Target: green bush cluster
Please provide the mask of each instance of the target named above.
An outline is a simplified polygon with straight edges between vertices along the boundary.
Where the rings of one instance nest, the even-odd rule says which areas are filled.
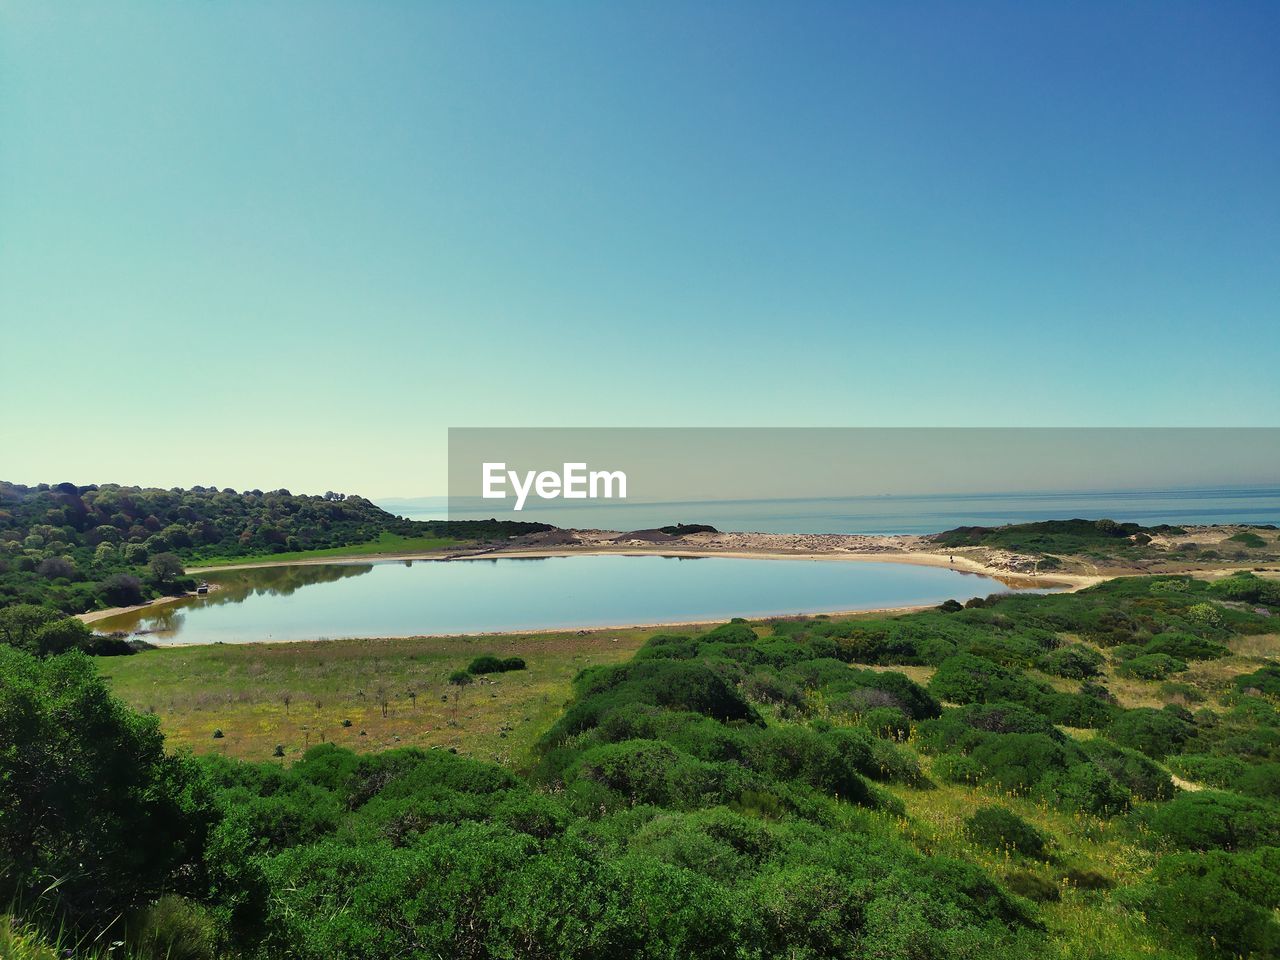
[[[1171,946],[1190,940],[1207,956],[1270,957],[1280,952],[1280,926],[1273,912],[1280,908],[1280,848],[1268,847],[1244,854],[1215,851],[1172,855],[1161,858],[1149,879],[1128,897],[1163,931]]]
[[[482,655],[472,660],[467,668],[467,672],[473,675],[480,675],[522,670],[526,669],[526,662],[521,658],[517,656],[502,658],[491,655]]]

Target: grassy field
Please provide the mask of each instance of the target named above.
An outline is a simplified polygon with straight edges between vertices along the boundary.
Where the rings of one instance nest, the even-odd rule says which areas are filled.
[[[451,747],[480,759],[522,767],[537,736],[551,724],[570,695],[570,679],[584,667],[627,660],[654,630],[634,629],[453,638],[353,639],[290,643],[169,647],[102,662],[102,671],[115,693],[136,709],[158,714],[169,746],[254,760],[270,760],[277,744],[284,747],[286,759],[295,759],[309,746],[330,741],[362,751],[409,745]],[[522,656],[529,668],[481,678],[460,692],[447,683],[449,675],[483,653]]]
[[[435,537],[409,537],[385,532],[377,539],[366,543],[332,548],[284,553],[276,553],[195,561],[188,565],[188,569],[206,568],[257,563],[281,563],[301,560],[388,555],[445,550],[462,545],[469,541]]]
[[[1161,950],[1148,940],[1142,925],[1133,915],[1115,909],[1108,896],[1079,887],[1062,877],[1069,870],[1082,877],[1088,870],[1117,885],[1134,882],[1153,867],[1156,855],[1118,822],[1086,814],[1069,813],[988,787],[948,784],[937,781],[928,790],[894,786],[891,791],[906,803],[907,818],[899,827],[921,852],[946,855],[977,864],[1002,881],[1015,871],[1031,872],[1057,886],[1059,900],[1039,904],[1041,919],[1049,931],[1054,957],[1103,958],[1134,955],[1135,948],[1147,946],[1150,956],[1170,958],[1190,955]],[[972,841],[965,835],[965,821],[978,808],[994,804],[1007,808],[1055,840],[1045,861],[1034,861],[1009,851],[994,851]],[[922,758],[926,773],[930,770],[929,758]]]

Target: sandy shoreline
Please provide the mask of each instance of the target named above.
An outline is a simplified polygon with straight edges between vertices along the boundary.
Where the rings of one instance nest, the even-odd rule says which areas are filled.
[[[112,617],[135,612],[149,610],[182,600],[195,598],[198,594],[190,592],[177,596],[165,596],[142,604],[92,611],[76,615],[83,623],[91,623]],[[218,584],[209,584],[209,593],[218,590]]]
[[[920,549],[921,537],[814,535],[783,536],[763,534],[712,535],[716,539],[691,537],[674,543],[617,542],[597,531],[574,531],[579,534],[596,534],[577,545],[535,545],[523,544],[471,550],[421,551],[301,559],[281,562],[263,561],[186,569],[192,575],[287,566],[364,564],[381,562],[442,561],[488,558],[540,558],[564,556],[603,556],[723,557],[741,559],[806,560],[899,563],[946,568],[993,578],[1013,587],[1062,586],[1078,589],[1101,582],[1106,576],[1055,571],[1038,574],[998,567],[958,551],[951,554]],[[805,539],[813,540],[822,549],[805,549]]]

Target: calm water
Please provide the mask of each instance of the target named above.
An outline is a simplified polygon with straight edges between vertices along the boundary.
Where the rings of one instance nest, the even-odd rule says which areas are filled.
[[[588,516],[591,526],[602,529],[635,530],[677,523],[708,523],[722,530],[779,533],[905,534],[935,533],[963,525],[991,526],[1054,519],[1109,517],[1120,522],[1187,524],[1280,523],[1280,487],[1262,487],[1071,493],[1013,493],[901,496],[896,495],[806,499],[774,499],[656,503],[607,501],[574,505],[570,526],[584,526]],[[385,510],[415,519],[437,519],[450,514],[446,497],[381,501]],[[557,524],[558,501],[530,501],[520,518]],[[484,518],[492,515],[492,506],[481,506],[472,513],[455,509],[453,519]]]
[[[530,559],[515,558],[282,567],[217,574],[221,588],[210,595],[96,623],[100,632],[149,630],[147,639],[155,643],[197,643],[469,633],[706,620],[905,606],[1000,592],[1009,588],[994,579],[947,569],[887,563],[763,559],[585,556]]]

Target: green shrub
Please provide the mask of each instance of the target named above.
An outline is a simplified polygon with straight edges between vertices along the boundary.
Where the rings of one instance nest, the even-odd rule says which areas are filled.
[[[211,813],[195,767],[189,760],[166,754],[156,718],[134,713],[108,692],[89,657],[76,653],[41,660],[7,646],[0,646],[0,857],[0,903],[33,902],[43,894],[69,924],[92,930],[139,906],[164,887],[177,870],[197,856]]]
[[[1223,621],[1222,611],[1215,605],[1211,603],[1197,603],[1187,608],[1186,615],[1192,621],[1204,627],[1216,627],[1221,625]]]
[[[986,806],[980,808],[965,821],[965,833],[975,843],[995,851],[1012,850],[1019,854],[1036,859],[1044,859],[1047,851],[1047,838],[1026,821],[1005,808],[997,806]]]
[[[1229,756],[1205,754],[1185,754],[1168,757],[1166,764],[1181,777],[1194,783],[1199,783],[1222,788],[1230,788],[1244,773],[1248,765],[1238,758]]]
[[[1186,662],[1164,654],[1142,654],[1118,665],[1116,669],[1117,674],[1148,680],[1163,680],[1173,673],[1187,670],[1188,666]]]
[[[1184,661],[1215,659],[1227,656],[1230,652],[1226,645],[1187,633],[1169,632],[1155,635],[1143,648],[1147,654],[1161,654]]]
[[[1040,658],[1039,665],[1045,672],[1072,679],[1084,679],[1098,675],[1104,659],[1099,652],[1082,644],[1073,644],[1051,651]]]
[[[1123,812],[1130,806],[1131,796],[1129,791],[1106,770],[1097,764],[1086,762],[1071,763],[1065,770],[1051,772],[1037,787],[1036,793],[1048,801],[1065,808],[1079,810],[1102,816],[1112,816]]]
[[[473,675],[480,675],[505,672],[515,670],[522,670],[526,668],[525,661],[519,657],[501,658],[491,655],[482,655],[476,658],[467,666],[467,672]]]
[[[1024,794],[1049,773],[1066,770],[1068,757],[1062,746],[1044,734],[1007,734],[988,738],[973,750],[971,756],[982,771],[983,779],[997,784],[1005,790]]]
[[[768,728],[755,734],[748,749],[747,761],[751,768],[781,782],[799,781],[852,802],[868,802],[870,794],[858,771],[859,766],[867,766],[856,753],[849,750],[852,741],[847,736],[838,741],[794,724]]]
[[[1147,882],[1136,893],[1134,899],[1150,920],[1164,931],[1169,942],[1177,945],[1189,940],[1206,956],[1274,956],[1280,949],[1280,927],[1272,912],[1280,906],[1280,876],[1274,856],[1265,858],[1266,851],[1241,856],[1217,851],[1200,854],[1181,854],[1162,857]]]
[[[892,739],[905,739],[911,730],[911,722],[904,712],[897,708],[891,707],[879,707],[868,711],[861,716],[861,724],[871,731],[877,736]]]
[[[743,679],[738,686],[747,699],[754,703],[766,704],[776,706],[786,706],[796,709],[803,707],[805,703],[804,695],[798,686],[780,677],[775,672],[764,670],[757,670]]]
[[[939,779],[947,783],[964,784],[975,784],[982,781],[984,772],[982,766],[972,758],[966,755],[951,753],[943,753],[934,758],[932,765],[932,773]]]
[[[732,799],[733,791],[724,789],[730,774],[728,770],[695,759],[660,741],[630,740],[622,743],[599,746],[585,751],[570,772],[569,782],[576,780],[599,785],[629,804],[646,803],[681,808],[710,797]]]
[[[1169,711],[1146,708],[1126,710],[1113,720],[1107,729],[1107,736],[1119,745],[1137,750],[1159,761],[1171,753],[1179,752],[1181,748],[1191,737],[1194,731],[1191,724]]]
[[[1139,800],[1160,801],[1170,799],[1174,794],[1174,786],[1168,774],[1145,755],[1137,751],[1118,746],[1100,737],[1081,742],[1080,748],[1098,767],[1105,771]]]
[[[1025,701],[1033,699],[1037,693],[1035,686],[1027,679],[990,660],[968,654],[959,654],[943,661],[929,682],[929,692],[941,700],[962,704],[1002,701]]]
[[[1239,792],[1248,796],[1280,800],[1280,762],[1267,762],[1248,767],[1235,783],[1234,788]]]
[[[1249,572],[1242,571],[1211,583],[1207,589],[1213,595],[1229,600],[1248,603],[1260,603],[1273,606],[1280,605],[1280,584],[1273,580],[1263,579]]]
[[[1280,664],[1269,663],[1254,672],[1236,677],[1235,686],[1238,691],[1245,692],[1254,691],[1269,696],[1276,697],[1280,696]]]
[[[1193,850],[1243,850],[1266,844],[1280,843],[1280,819],[1274,806],[1255,799],[1225,792],[1206,790],[1181,794],[1174,799],[1142,814],[1154,833],[1178,848]]]

